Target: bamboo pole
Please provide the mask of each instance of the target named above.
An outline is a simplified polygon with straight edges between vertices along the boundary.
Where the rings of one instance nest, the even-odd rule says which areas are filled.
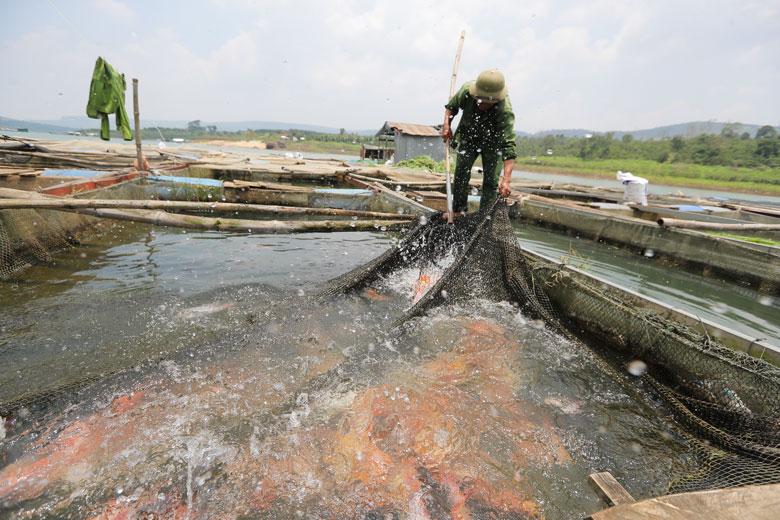
[[[730,204],[723,204],[720,206],[733,210],[766,215],[771,216],[780,217],[780,209],[775,209],[764,207],[750,206]]]
[[[111,219],[190,229],[273,234],[280,233],[324,232],[345,231],[367,231],[396,229],[406,226],[406,221],[390,220],[349,220],[297,221],[225,219],[187,215],[173,214],[158,210],[78,209],[65,211],[71,211],[82,214]]]
[[[89,162],[60,156],[49,153],[11,150],[0,150],[0,155],[5,154],[17,155],[35,157],[49,160],[52,163],[59,163],[82,167],[87,169],[102,168],[126,168],[127,164],[95,162]]]
[[[350,176],[357,179],[369,182],[375,182],[387,185],[395,186],[418,187],[418,188],[425,187],[436,187],[440,188],[445,182],[436,180],[426,181],[399,181],[384,179],[370,177],[354,173],[349,173]]]
[[[665,227],[692,229],[723,230],[751,231],[766,230],[764,231],[776,230],[780,231],[780,224],[765,224],[755,223],[737,224],[693,221],[669,218],[662,218],[657,221],[658,225]]]
[[[53,199],[29,199],[15,198],[5,199],[0,193],[0,209],[44,209],[61,210],[84,209],[130,209],[235,212],[261,214],[314,215],[367,218],[387,220],[410,220],[416,217],[412,215],[381,212],[328,208],[316,208],[236,203],[153,200],[78,199],[73,198]]]
[[[138,83],[140,82],[135,78],[132,80],[133,86],[134,121],[135,131],[135,142],[136,146],[137,168],[138,171],[145,171],[141,143],[141,136],[140,117],[139,106]]]
[[[450,224],[454,223],[453,208],[452,193],[450,169],[450,149],[449,142],[445,140],[445,167],[446,183],[447,205],[447,219]],[[448,102],[454,94],[456,83],[458,69],[461,57],[462,49],[465,38],[465,29],[460,35],[454,64],[451,79]]]
[[[355,179],[351,174],[347,174],[345,177],[350,183],[365,189],[369,189],[378,193],[383,193],[390,198],[394,199],[402,203],[410,206],[420,211],[424,215],[436,213],[436,210],[428,207],[412,199],[408,198],[402,193],[394,191],[379,183],[374,182],[370,183],[359,179]]]
[[[98,217],[152,224],[193,229],[241,232],[272,233],[326,232],[339,231],[369,231],[401,228],[406,225],[407,221],[382,219],[378,220],[303,221],[264,221],[233,219],[224,219],[172,214],[162,211],[102,209],[63,209],[61,210]],[[16,199],[24,199],[37,201],[52,200],[56,201],[61,199],[34,192],[4,188],[0,188],[0,198],[12,197]]]

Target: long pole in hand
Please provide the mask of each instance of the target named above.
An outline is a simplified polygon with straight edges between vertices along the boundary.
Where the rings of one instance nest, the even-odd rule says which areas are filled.
[[[453,223],[453,204],[450,169],[450,147],[448,141],[445,144],[445,164],[446,184],[447,206],[447,215],[448,223]],[[465,38],[465,31],[462,31],[459,38],[457,50],[451,78],[449,96],[448,100],[451,99],[455,92],[457,76],[463,45]]]

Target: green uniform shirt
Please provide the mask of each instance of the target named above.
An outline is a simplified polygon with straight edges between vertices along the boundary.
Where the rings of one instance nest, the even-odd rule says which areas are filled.
[[[512,108],[509,96],[485,112],[481,112],[478,107],[477,100],[470,94],[469,88],[474,82],[468,82],[461,87],[445,106],[454,116],[463,109],[463,115],[453,138],[453,147],[462,148],[494,150],[500,152],[503,160],[516,159],[516,146],[514,126],[515,117]]]
[[[132,140],[133,136],[125,107],[125,93],[126,87],[124,75],[119,73],[107,62],[100,56],[96,61],[91,82],[88,102],[86,111],[89,118],[101,118],[101,138],[106,141],[110,138],[108,114],[116,114],[116,125],[125,140]]]

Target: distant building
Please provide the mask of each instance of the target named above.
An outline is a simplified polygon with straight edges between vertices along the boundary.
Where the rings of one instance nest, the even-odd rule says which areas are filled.
[[[445,145],[441,138],[439,129],[435,126],[387,121],[376,134],[377,145],[364,145],[361,149],[361,157],[382,160],[387,160],[394,156],[395,162],[409,159],[419,156],[428,156],[437,161],[443,160],[445,155]]]

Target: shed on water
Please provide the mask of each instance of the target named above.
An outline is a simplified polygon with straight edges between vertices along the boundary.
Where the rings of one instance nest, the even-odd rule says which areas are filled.
[[[376,134],[377,138],[392,136],[395,142],[394,151],[396,162],[420,156],[427,155],[437,161],[443,160],[445,155],[445,148],[438,129],[434,126],[428,125],[386,121],[383,126]]]

